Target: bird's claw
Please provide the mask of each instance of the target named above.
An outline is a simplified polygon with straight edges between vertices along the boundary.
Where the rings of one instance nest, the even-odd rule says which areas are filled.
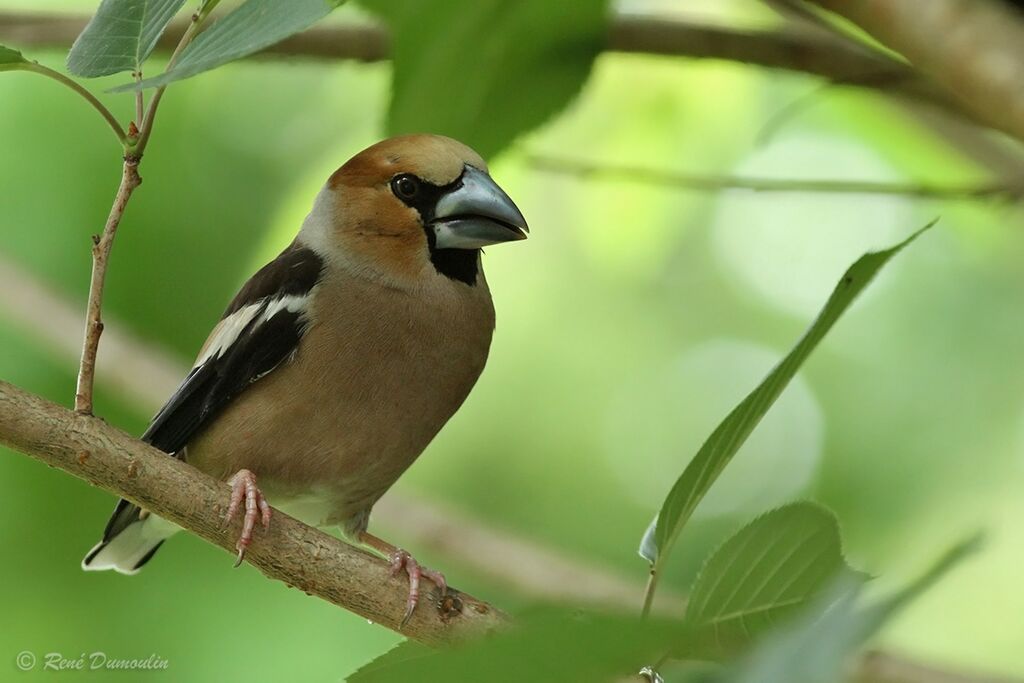
[[[409,591],[406,610],[400,625],[400,629],[404,628],[412,616],[419,600],[419,586],[421,577],[425,577],[434,583],[438,588],[442,599],[447,593],[447,585],[446,580],[442,573],[434,571],[422,566],[406,551],[397,547],[389,556],[391,571],[391,576],[397,576],[403,569],[409,578]]]
[[[243,527],[236,546],[238,553],[234,567],[239,567],[244,558],[246,550],[251,543],[253,531],[258,517],[264,528],[268,528],[271,517],[271,507],[257,485],[255,476],[251,471],[243,469],[232,476],[227,482],[231,489],[231,494],[228,508],[224,518],[225,525],[229,524],[237,514],[243,500],[245,501],[245,510],[243,518]]]

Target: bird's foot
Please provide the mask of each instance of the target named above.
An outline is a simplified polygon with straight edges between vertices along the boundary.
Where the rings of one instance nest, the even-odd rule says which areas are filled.
[[[252,535],[257,519],[260,519],[262,526],[268,529],[271,517],[271,507],[257,485],[255,476],[250,470],[242,469],[232,476],[227,482],[231,489],[230,502],[224,518],[225,525],[230,523],[238,512],[244,499],[245,505],[242,531],[236,545],[238,553],[234,567],[238,567],[243,561],[246,550],[252,541]]]
[[[404,569],[409,579],[409,591],[406,611],[399,627],[404,628],[413,614],[419,599],[419,586],[421,577],[425,577],[433,582],[438,587],[442,599],[447,593],[447,583],[443,574],[429,569],[420,565],[408,552],[400,548],[395,548],[388,557],[391,567],[391,575],[396,576]]]

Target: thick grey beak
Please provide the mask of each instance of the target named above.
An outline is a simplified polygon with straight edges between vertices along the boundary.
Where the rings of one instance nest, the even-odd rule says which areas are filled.
[[[430,222],[436,237],[435,245],[436,249],[474,249],[498,243],[525,239],[528,228],[525,218],[510,198],[486,173],[467,165],[463,174],[461,187],[441,197],[436,206],[434,219]]]

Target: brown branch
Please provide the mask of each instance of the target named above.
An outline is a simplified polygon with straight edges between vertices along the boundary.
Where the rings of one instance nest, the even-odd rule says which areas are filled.
[[[235,554],[235,546],[240,524],[223,525],[222,518],[229,492],[226,485],[106,424],[103,420],[71,411],[0,381],[0,442],[127,499]],[[408,590],[405,580],[391,577],[387,562],[276,511],[271,527],[256,539],[245,558],[267,575],[399,632]],[[458,600],[424,603],[401,632],[408,637],[434,646],[482,635],[500,627],[508,619],[502,612],[465,594],[451,593]]]
[[[1019,86],[1024,80],[1024,23],[1005,3],[983,0],[809,0],[846,18],[892,49],[902,54],[923,73],[942,86],[979,120],[1024,140],[1024,90]]]
[[[612,21],[606,50],[615,52],[736,61],[746,64],[809,73],[843,85],[863,86],[898,92],[946,106],[953,106],[945,94],[920,78],[903,64],[855,44],[827,36],[789,30],[760,31],[731,29],[681,21],[624,15],[618,15]],[[379,26],[366,24],[327,24],[314,27],[264,50],[262,56],[343,59],[372,62],[386,60],[391,52],[388,31]],[[9,13],[0,13],[0,41],[21,47],[67,48],[88,21],[86,16],[38,13]],[[184,29],[184,22],[174,22],[158,43],[158,49],[169,50],[175,46],[171,37]]]
[[[540,171],[584,178],[597,176],[670,188],[703,191],[741,190],[762,193],[808,193],[893,195],[927,199],[952,200],[983,200],[996,199],[1018,201],[1024,198],[1024,183],[1013,184],[998,183],[958,186],[872,181],[775,179],[706,174],[694,174],[615,164],[604,164],[530,154],[525,162]]]
[[[101,310],[107,267],[115,235],[133,191],[142,183],[138,171],[139,158],[126,156],[124,160],[122,178],[102,234],[94,237],[92,251],[93,265],[90,284],[85,332],[75,397],[75,411],[84,415],[92,415],[96,356],[103,327]]]

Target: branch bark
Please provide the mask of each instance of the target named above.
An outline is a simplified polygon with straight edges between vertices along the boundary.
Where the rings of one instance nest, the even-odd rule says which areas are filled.
[[[234,554],[240,523],[225,526],[221,520],[229,496],[226,485],[106,424],[103,420],[71,411],[0,381],[0,444],[15,449],[123,497],[188,530]],[[506,624],[507,617],[499,610],[468,595],[450,591],[453,599],[424,601],[403,630],[399,628],[406,604],[407,584],[401,577],[391,577],[387,562],[276,511],[271,527],[256,538],[245,559],[269,577],[277,579],[428,645],[448,644],[486,634]]]
[[[854,23],[887,46],[905,56],[916,68],[942,86],[975,118],[1024,141],[1024,90],[1019,86],[1024,80],[1024,21],[1003,3],[982,0],[810,0]]]
[[[898,92],[946,106],[956,106],[945,94],[901,63],[859,46],[823,35],[785,29],[770,31],[737,30],[675,20],[619,15],[612,20],[606,49],[613,52],[727,60],[753,65],[813,74],[840,84],[869,87]],[[385,28],[373,24],[318,25],[266,49],[261,56],[352,60],[370,62],[387,60],[390,54],[390,37]],[[75,15],[0,12],[0,40],[19,47],[66,48],[84,27],[89,17]],[[173,36],[185,29],[185,22],[175,22],[162,37],[156,48],[166,51],[174,48]]]
[[[524,161],[538,171],[582,178],[601,177],[682,190],[711,191],[736,190],[760,193],[792,193],[859,194],[900,196],[924,199],[977,201],[982,200],[1020,201],[1024,196],[1024,182],[1018,181],[1011,183],[1000,182],[957,186],[948,186],[918,183],[816,179],[789,179],[746,177],[708,174],[696,174],[609,163],[600,163],[539,155],[528,155]]]
[[[101,310],[107,267],[117,229],[122,219],[128,202],[133,192],[142,182],[138,172],[139,158],[126,155],[123,165],[122,178],[102,234],[93,238],[92,258],[93,264],[88,298],[85,331],[75,397],[75,411],[81,414],[91,415],[93,411],[93,391],[96,359],[99,343],[103,330]]]

